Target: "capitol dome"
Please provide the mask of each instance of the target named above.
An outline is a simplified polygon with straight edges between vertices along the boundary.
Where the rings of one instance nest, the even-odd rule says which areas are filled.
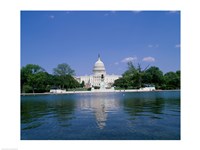
[[[94,66],[93,71],[94,75],[103,75],[101,74],[105,75],[106,73],[104,64],[101,60],[99,55],[98,58],[98,59]]]

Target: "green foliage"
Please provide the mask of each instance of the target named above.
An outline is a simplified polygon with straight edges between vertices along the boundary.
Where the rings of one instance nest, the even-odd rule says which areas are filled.
[[[54,70],[54,75],[50,74],[47,73],[43,68],[38,65],[33,64],[29,64],[24,67],[21,68],[21,92],[26,93],[31,93],[48,92],[52,88],[57,88],[69,90],[82,87],[82,89],[85,85],[84,81],[80,84],[76,81],[72,75],[76,74],[75,73],[74,70],[70,68],[70,66],[64,63],[65,64],[59,64],[56,69],[55,67]],[[179,70],[175,72],[169,72],[163,75],[163,73],[159,68],[154,66],[148,69],[147,70],[148,66],[144,69],[142,70],[141,66],[139,63],[136,68],[131,61],[128,64],[128,69],[123,73],[122,78],[115,80],[114,85],[115,87],[119,89],[123,89],[140,88],[149,85],[153,85],[158,89],[180,89],[180,78],[181,74],[180,70]],[[92,89],[87,89],[90,90]]]
[[[120,78],[116,80],[115,79],[114,86],[122,88],[127,89],[130,84],[131,83],[126,82],[129,80],[127,78],[127,80],[124,78]]]
[[[66,89],[69,89],[78,87],[81,85],[77,82],[79,81],[77,81],[70,75],[66,75],[65,77],[65,81],[64,81]]]
[[[165,83],[167,85],[166,89],[180,89],[180,71],[175,72],[177,73],[171,72],[169,72],[164,75]]]
[[[163,73],[158,67],[152,66],[154,67],[151,67],[145,71],[145,73],[143,77],[143,81],[145,84],[154,85],[155,85],[155,86],[157,89],[162,87],[160,86],[162,86],[164,82]]]
[[[122,83],[123,81],[123,85],[119,86],[121,87],[130,88],[139,88],[143,87],[143,79],[146,69],[148,66],[143,70],[142,69],[140,64],[139,63],[137,67],[134,66],[132,62],[128,62],[128,70],[123,73],[123,76],[120,82]]]
[[[64,63],[60,64],[59,63],[57,67],[53,69],[53,72],[56,77],[55,76],[56,84],[57,85],[59,85],[59,88],[65,89],[66,87],[66,89],[78,87],[80,86],[78,82],[71,76],[74,75],[75,75],[75,71],[72,69],[71,68],[68,64]]]
[[[83,80],[80,85],[80,87],[83,87],[81,88],[85,87],[85,82]]]
[[[92,88],[96,89],[100,89],[100,87],[99,86],[95,86]]]
[[[157,90],[158,89],[180,89],[180,71],[176,71],[176,73],[172,72],[169,72],[164,75],[163,76],[163,72],[157,67],[153,66],[148,69],[147,70],[148,66],[144,69],[142,70],[140,63],[136,68],[131,61],[128,64],[128,69],[123,73],[122,78],[115,80],[114,85],[117,88],[121,88],[125,89],[132,88],[136,89],[147,86],[155,86]]]
[[[33,93],[36,91],[43,89],[42,85],[43,87],[45,80],[45,70],[41,67],[38,65],[33,64],[29,64],[24,67],[22,67],[21,72],[21,91],[26,92],[30,92],[31,89]]]
[[[91,91],[91,87],[87,89],[87,91]]]
[[[53,69],[54,75],[63,76],[68,75],[72,75],[70,76],[75,75],[75,71],[72,69],[71,68],[68,64],[64,63],[60,64],[58,64],[57,68],[55,68]]]
[[[22,87],[22,93],[28,93],[32,92],[32,87],[28,85],[24,84]]]
[[[21,92],[26,93],[34,93],[49,92],[52,87],[57,88],[70,89],[78,87],[80,87],[80,84],[70,75],[74,74],[74,70],[71,69],[69,65],[64,64],[58,65],[58,68],[54,69],[57,71],[57,75],[55,72],[55,75],[48,74],[43,68],[38,65],[30,64],[29,64],[24,67],[21,68]]]

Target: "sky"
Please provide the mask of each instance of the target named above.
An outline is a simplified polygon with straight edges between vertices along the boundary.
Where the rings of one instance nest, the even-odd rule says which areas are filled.
[[[21,67],[25,66],[28,64],[36,64],[44,68],[49,73],[53,73],[53,68],[56,68],[58,64],[67,63],[74,69],[77,76],[84,75],[88,75],[92,74],[92,70],[94,65],[97,60],[99,54],[105,66],[107,74],[115,74],[120,75],[127,70],[127,62],[132,61],[136,66],[139,62],[144,69],[147,65],[159,67],[164,73],[171,71],[175,71],[180,70],[180,11],[21,11]]]

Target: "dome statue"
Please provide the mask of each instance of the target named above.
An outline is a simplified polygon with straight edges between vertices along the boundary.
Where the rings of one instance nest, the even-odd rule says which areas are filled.
[[[93,70],[94,75],[103,75],[101,74],[105,75],[106,73],[105,67],[103,62],[101,61],[100,56],[101,55],[98,55],[98,59],[95,64]]]

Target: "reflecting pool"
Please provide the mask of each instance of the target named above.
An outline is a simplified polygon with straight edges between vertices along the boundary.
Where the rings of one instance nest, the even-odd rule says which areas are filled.
[[[21,139],[24,140],[180,140],[180,91],[161,91],[159,92],[139,92],[127,93],[123,92],[115,93],[86,93],[78,94],[48,95],[26,96],[21,96]]]

